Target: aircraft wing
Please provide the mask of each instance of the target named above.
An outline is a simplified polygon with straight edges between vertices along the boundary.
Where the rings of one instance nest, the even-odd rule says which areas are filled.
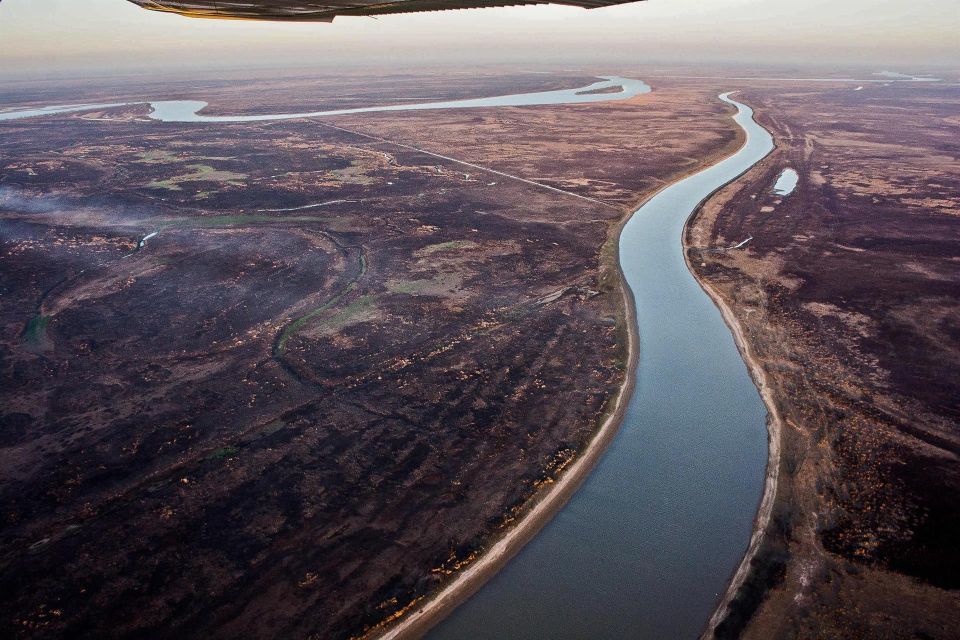
[[[146,9],[199,18],[329,22],[336,16],[373,16],[387,14],[541,4],[558,4],[588,8],[595,8],[635,2],[640,0],[386,0],[270,0],[248,1],[210,0],[181,1],[177,0],[128,0]]]

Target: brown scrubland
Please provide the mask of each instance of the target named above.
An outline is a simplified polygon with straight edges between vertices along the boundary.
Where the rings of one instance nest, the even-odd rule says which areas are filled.
[[[779,483],[773,517],[749,578],[734,599],[731,612],[717,630],[716,637],[775,638],[956,638],[960,623],[960,407],[960,90],[955,84],[898,83],[892,84],[793,84],[753,82],[739,95],[757,109],[759,121],[774,133],[778,149],[754,169],[710,199],[687,229],[688,256],[699,278],[731,309],[772,388],[783,420]],[[772,192],[779,174],[789,166],[801,175],[797,189],[785,197]],[[732,245],[753,236],[742,250],[703,253],[704,247]]]

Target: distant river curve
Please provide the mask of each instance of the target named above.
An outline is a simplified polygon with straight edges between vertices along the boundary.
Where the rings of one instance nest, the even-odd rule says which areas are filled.
[[[735,121],[746,133],[746,144],[732,156],[661,191],[632,215],[620,238],[620,262],[635,299],[640,341],[637,383],[620,430],[603,458],[568,504],[505,568],[427,636],[428,640],[606,640],[695,638],[702,630],[747,547],[762,489],[767,458],[766,409],[720,313],[692,276],[684,260],[681,239],[685,222],[701,201],[758,162],[774,148],[771,136],[752,119],[752,109],[724,95],[720,98],[738,109]]]
[[[209,105],[205,102],[192,100],[150,101],[151,112],[148,117],[162,122],[175,123],[245,123],[382,112],[528,106],[593,103],[626,99],[652,91],[648,84],[640,80],[615,76],[602,76],[599,81],[583,87],[577,88],[448,101],[393,105],[386,105],[334,110],[269,114],[211,116],[199,113]],[[142,104],[147,102],[60,105],[18,110],[0,110],[0,121],[13,120]]]

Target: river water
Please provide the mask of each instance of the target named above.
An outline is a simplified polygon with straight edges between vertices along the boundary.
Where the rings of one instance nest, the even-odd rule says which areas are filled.
[[[799,181],[799,175],[797,171],[791,168],[786,168],[780,174],[773,188],[775,194],[781,196],[786,196],[791,194],[795,189]]]
[[[660,192],[632,216],[620,238],[620,263],[635,297],[640,340],[637,384],[620,431],[602,460],[568,504],[501,572],[428,635],[429,640],[693,639],[701,632],[748,544],[762,488],[767,457],[766,410],[720,314],[686,268],[680,239],[687,217],[705,197],[758,162],[774,148],[770,135],[752,119],[752,110],[724,95],[720,98],[738,108],[737,122],[747,133],[747,143],[733,156]]]

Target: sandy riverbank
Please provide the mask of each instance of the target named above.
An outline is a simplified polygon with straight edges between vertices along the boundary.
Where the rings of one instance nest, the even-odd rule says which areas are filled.
[[[731,602],[751,571],[751,563],[762,543],[770,520],[778,484],[783,421],[777,409],[774,396],[765,372],[753,355],[743,333],[743,329],[730,308],[706,282],[697,278],[703,288],[719,309],[734,337],[738,348],[769,412],[767,423],[768,435],[768,458],[764,486],[759,508],[755,517],[753,531],[747,551],[733,575],[701,638],[705,640],[712,637],[717,625],[726,617]]]
[[[524,517],[440,592],[402,617],[378,636],[379,640],[406,640],[419,638],[478,590],[536,535],[568,501],[591,472],[618,432],[631,396],[636,377],[639,338],[633,297],[617,260],[627,333],[627,362],[625,379],[617,394],[613,407],[587,447],[551,487],[549,491],[538,497]],[[616,238],[631,216],[625,216],[616,233]]]

